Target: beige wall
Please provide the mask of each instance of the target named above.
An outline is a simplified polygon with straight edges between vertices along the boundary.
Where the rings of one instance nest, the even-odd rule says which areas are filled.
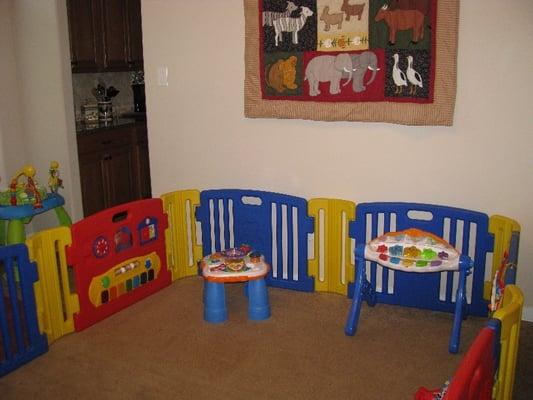
[[[15,56],[13,24],[11,18],[13,8],[11,1],[0,1],[0,49],[2,56],[0,60],[0,100],[0,188],[3,188],[9,184],[9,180],[11,176],[20,166],[20,162],[25,159],[25,152],[22,132],[20,115],[18,112],[20,99]]]
[[[529,203],[533,197],[533,138],[531,105],[533,58],[533,2],[526,0],[503,2],[499,0],[484,0],[481,13],[479,1],[462,1],[460,13],[458,72],[458,89],[454,127],[413,127],[375,123],[326,123],[297,120],[247,119],[243,118],[244,40],[244,19],[241,0],[201,0],[193,1],[142,0],[148,118],[153,196],[178,189],[245,188],[275,191],[310,198],[319,196],[357,201],[398,201],[423,202],[453,206],[512,217],[520,222],[522,227],[518,281],[526,296],[526,318],[533,320],[533,216]],[[169,72],[169,86],[157,86],[157,69],[167,65]]]
[[[69,55],[66,4],[63,0],[34,1],[30,0],[1,0],[0,5],[0,33],[7,31],[7,37],[1,36],[3,58],[0,62],[0,80],[2,89],[0,121],[2,139],[0,147],[2,158],[7,160],[2,171],[2,188],[12,175],[26,163],[36,166],[38,180],[42,185],[47,183],[49,163],[53,159],[59,161],[65,188],[62,192],[65,198],[67,211],[75,221],[82,217],[81,196],[76,148]],[[57,225],[52,212],[35,218],[30,227],[38,230]]]

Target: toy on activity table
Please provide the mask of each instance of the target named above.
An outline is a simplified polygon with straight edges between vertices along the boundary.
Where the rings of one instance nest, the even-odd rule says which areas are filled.
[[[24,242],[25,238],[24,225],[30,222],[34,216],[45,212],[54,209],[61,226],[71,226],[71,219],[63,208],[64,202],[64,198],[57,193],[58,188],[62,187],[62,181],[59,177],[59,163],[53,160],[50,165],[48,186],[51,192],[48,192],[44,186],[39,185],[35,177],[36,171],[32,165],[25,165],[12,177],[8,189],[4,191],[0,191],[0,245],[18,243]],[[5,235],[4,221],[8,221],[7,230],[7,239]]]
[[[355,255],[357,261],[355,286],[352,303],[345,326],[345,334],[354,335],[357,327],[362,299],[366,301],[369,306],[374,306],[377,299],[376,291],[366,277],[366,260],[370,260],[390,269],[411,273],[437,273],[445,271],[459,271],[459,282],[456,294],[455,316],[449,346],[450,353],[458,352],[461,323],[466,305],[466,277],[471,271],[473,264],[470,258],[459,253],[454,247],[438,236],[418,229],[408,229],[400,232],[390,232],[376,238],[365,245],[357,245]],[[416,286],[411,289],[416,292]]]
[[[248,298],[248,317],[253,320],[264,320],[270,318],[270,308],[266,284],[264,278],[269,272],[270,267],[265,261],[263,255],[256,251],[253,251],[249,245],[243,245],[237,248],[232,248],[211,254],[202,259],[200,266],[204,280],[204,320],[214,323],[224,322],[227,318],[224,283],[245,282],[245,292]]]

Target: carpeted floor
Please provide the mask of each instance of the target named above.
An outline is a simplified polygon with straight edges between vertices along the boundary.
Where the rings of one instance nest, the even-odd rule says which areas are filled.
[[[485,321],[478,318],[468,318],[463,324],[460,355],[450,355],[447,350],[453,315],[382,305],[371,308],[363,306],[358,333],[353,337],[344,336],[344,324],[350,301],[345,297],[333,294],[305,293],[269,288],[272,318],[261,322],[247,321],[247,307],[241,285],[229,285],[227,289],[228,321],[220,325],[207,324],[202,317],[202,278],[195,277],[178,281],[162,291],[82,332],[67,335],[50,346],[49,352],[0,380],[0,399],[341,399],[411,399],[419,386],[438,387],[453,374],[463,355]],[[528,388],[527,380],[531,375],[531,358],[519,362],[517,386]],[[530,340],[528,353],[533,355]]]

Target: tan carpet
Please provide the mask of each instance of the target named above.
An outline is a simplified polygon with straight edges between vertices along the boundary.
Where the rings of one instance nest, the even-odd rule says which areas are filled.
[[[358,333],[353,337],[344,336],[344,325],[350,302],[347,298],[335,294],[305,293],[269,288],[272,317],[262,323],[247,320],[247,303],[242,291],[242,284],[227,285],[228,321],[218,325],[203,322],[202,281],[198,276],[178,281],[162,291],[80,333],[67,335],[51,345],[49,352],[0,380],[0,399],[294,399],[410,399],[419,386],[438,387],[451,376],[485,320],[471,317],[464,321],[460,355],[450,355],[447,350],[453,315],[377,304],[373,309],[363,306]]]

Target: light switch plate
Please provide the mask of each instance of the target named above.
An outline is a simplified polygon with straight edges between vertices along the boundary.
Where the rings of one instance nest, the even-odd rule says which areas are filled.
[[[168,86],[168,67],[166,66],[159,66],[157,70],[157,78],[158,86]]]

